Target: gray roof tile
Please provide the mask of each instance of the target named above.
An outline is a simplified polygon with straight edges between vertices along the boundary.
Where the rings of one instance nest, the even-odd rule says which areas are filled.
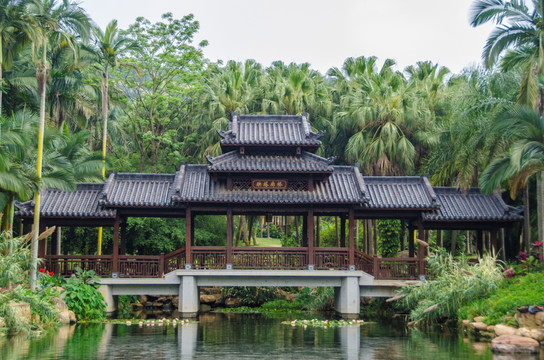
[[[355,168],[346,166],[333,166],[333,172],[326,182],[317,182],[313,191],[275,190],[227,190],[225,181],[213,181],[205,165],[185,165],[183,180],[177,184],[173,200],[180,202],[210,202],[247,203],[292,204],[339,203],[361,203],[365,202],[363,183],[362,177]]]
[[[239,115],[233,114],[228,131],[218,131],[222,138],[221,145],[278,145],[301,146],[311,146],[316,147],[321,145],[319,138],[322,134],[313,132],[308,122],[306,114],[298,116],[290,115]]]
[[[71,192],[66,192],[55,189],[44,189],[41,196],[40,212],[41,216],[50,217],[83,217],[106,218],[115,217],[115,210],[102,208],[99,204],[99,201],[104,185],[103,183],[78,183],[75,191]],[[34,210],[34,201],[29,201],[16,204],[19,209],[17,215],[23,217],[33,216]]]
[[[436,196],[427,178],[425,177],[403,176],[404,177],[396,176],[372,177],[365,176],[364,179],[370,201],[366,206],[367,208],[386,209],[419,209],[432,208],[436,207]]]
[[[210,157],[207,158],[209,163],[208,170],[211,172],[265,172],[269,173],[280,172],[280,173],[289,172],[320,173],[330,173],[334,170],[330,164],[335,158],[326,159],[311,153],[303,151],[301,155],[242,155],[237,151],[232,151],[214,158]]]
[[[423,213],[423,219],[426,221],[449,221],[453,222],[458,221],[518,221],[522,219],[519,213],[521,209],[506,205],[500,196],[495,194],[486,195],[482,194],[478,188],[471,188],[468,192],[464,193],[455,188],[447,187],[434,187],[440,207],[437,210]]]
[[[137,206],[146,207],[167,207],[172,205],[171,198],[173,184],[176,174],[152,174],[130,173],[112,173],[109,177],[105,184],[103,192],[103,197],[100,203],[106,206],[114,206],[133,207]]]

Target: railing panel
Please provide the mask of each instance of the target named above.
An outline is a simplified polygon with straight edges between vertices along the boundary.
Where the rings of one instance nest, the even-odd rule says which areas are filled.
[[[233,248],[233,268],[242,269],[305,269],[308,264],[307,248],[260,248],[256,247],[252,248],[239,248]]]
[[[357,250],[355,250],[355,265],[357,270],[361,270],[369,274],[373,275],[374,273],[374,259],[372,256],[368,255],[367,254]]]
[[[315,258],[315,269],[334,269],[345,270],[349,268],[349,253],[347,248],[317,248],[314,250]]]
[[[192,260],[192,264],[195,269],[226,269],[226,247],[195,247],[191,249]]]
[[[163,270],[160,265],[160,256],[129,256],[123,255],[119,257],[119,277],[161,277],[163,274]]]
[[[186,260],[186,253],[185,248],[182,248],[166,255],[165,256],[165,267],[164,272],[167,273],[176,270],[185,268]]]
[[[373,275],[378,279],[388,279],[403,280],[418,279],[419,276],[418,269],[419,260],[415,258],[377,258],[377,269],[378,273]]]
[[[78,267],[84,270],[94,270],[97,276],[111,276],[112,268],[112,255],[47,255],[42,266],[46,269],[62,276],[70,276],[75,273]]]

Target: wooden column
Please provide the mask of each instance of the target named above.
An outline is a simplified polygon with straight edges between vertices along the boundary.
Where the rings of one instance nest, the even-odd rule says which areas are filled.
[[[419,221],[418,224],[418,235],[417,239],[423,240],[424,242],[425,237],[424,233],[425,233],[424,227],[421,221]],[[420,249],[419,250],[419,245],[418,248],[418,253]]]
[[[498,256],[499,254],[499,250],[497,242],[497,231],[496,229],[492,229],[491,231],[490,229],[490,235],[492,247],[495,255]]]
[[[349,225],[348,232],[349,250],[348,254],[349,260],[349,265],[355,265],[354,254],[355,249],[354,238],[354,225],[355,227],[354,210],[350,208],[349,213],[349,222],[348,227]],[[343,224],[345,224],[345,221],[342,221]]]
[[[481,257],[483,254],[483,231],[481,230],[477,230],[477,240],[476,238],[477,246],[477,252],[479,257]]]
[[[321,246],[320,241],[320,216],[316,216],[315,227],[315,231],[314,235],[315,239],[315,245],[316,247],[320,247]]]
[[[408,242],[409,258],[414,257],[415,253],[414,244],[414,234],[415,230],[413,226],[409,224],[408,229]]]
[[[47,238],[43,238],[45,239],[39,240],[38,245],[38,257],[43,259],[46,255],[46,252]],[[41,234],[45,231],[45,226],[41,225],[40,224],[38,236]]]
[[[189,207],[186,211],[185,217],[186,221],[186,231],[185,235],[186,245],[186,264],[191,265],[192,265],[191,247],[192,245],[192,213]]]
[[[308,218],[307,216],[303,216],[303,220],[302,239],[302,247],[307,247],[308,245]]]
[[[113,232],[113,249],[112,253],[113,257],[112,272],[119,272],[119,230],[120,220],[118,216],[117,216],[114,223]]]
[[[418,242],[418,275],[424,275],[425,273],[425,246]]]
[[[52,234],[51,249],[51,255],[60,255],[58,254],[59,248],[59,235],[58,235],[61,228],[57,226],[55,231],[53,235]]]
[[[315,261],[314,254],[314,231],[315,227],[314,220],[314,214],[313,210],[309,210],[308,212],[307,219],[307,225],[308,236],[307,240],[308,244],[308,264],[310,265],[314,265]]]
[[[126,255],[126,238],[127,218],[125,217],[121,223],[121,253],[122,255]]]
[[[340,236],[340,246],[341,248],[345,248],[346,247],[345,236],[345,221],[346,219],[344,215],[340,216],[341,223]]]
[[[226,264],[232,264],[232,258],[233,236],[233,214],[232,209],[228,209],[230,210],[227,210],[227,227],[226,258]]]

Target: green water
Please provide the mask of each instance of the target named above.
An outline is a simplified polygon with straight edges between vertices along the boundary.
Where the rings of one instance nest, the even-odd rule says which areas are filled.
[[[281,324],[281,320],[265,318],[259,315],[224,314],[205,314],[200,317],[199,321],[183,325],[145,327],[110,324],[94,324],[65,327],[39,338],[16,337],[12,338],[0,338],[0,359],[198,359],[409,359],[508,359],[505,357],[493,357],[488,344],[468,342],[456,333],[430,333],[407,329],[401,324],[369,324],[332,329],[293,327]],[[538,357],[526,357],[523,359],[542,359]]]

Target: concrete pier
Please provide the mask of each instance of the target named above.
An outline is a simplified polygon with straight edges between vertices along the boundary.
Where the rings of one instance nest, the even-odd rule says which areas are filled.
[[[118,295],[179,295],[179,305],[178,309],[182,317],[194,317],[198,314],[199,306],[199,286],[256,286],[263,287],[280,286],[335,287],[335,308],[339,315],[346,318],[357,318],[360,313],[360,296],[387,297],[394,296],[394,291],[403,285],[403,281],[394,281],[374,280],[373,276],[361,271],[333,270],[200,270],[177,270],[168,274],[163,278],[121,278],[117,279],[103,278],[99,290],[103,295],[108,306],[108,312],[117,310],[116,301]]]

